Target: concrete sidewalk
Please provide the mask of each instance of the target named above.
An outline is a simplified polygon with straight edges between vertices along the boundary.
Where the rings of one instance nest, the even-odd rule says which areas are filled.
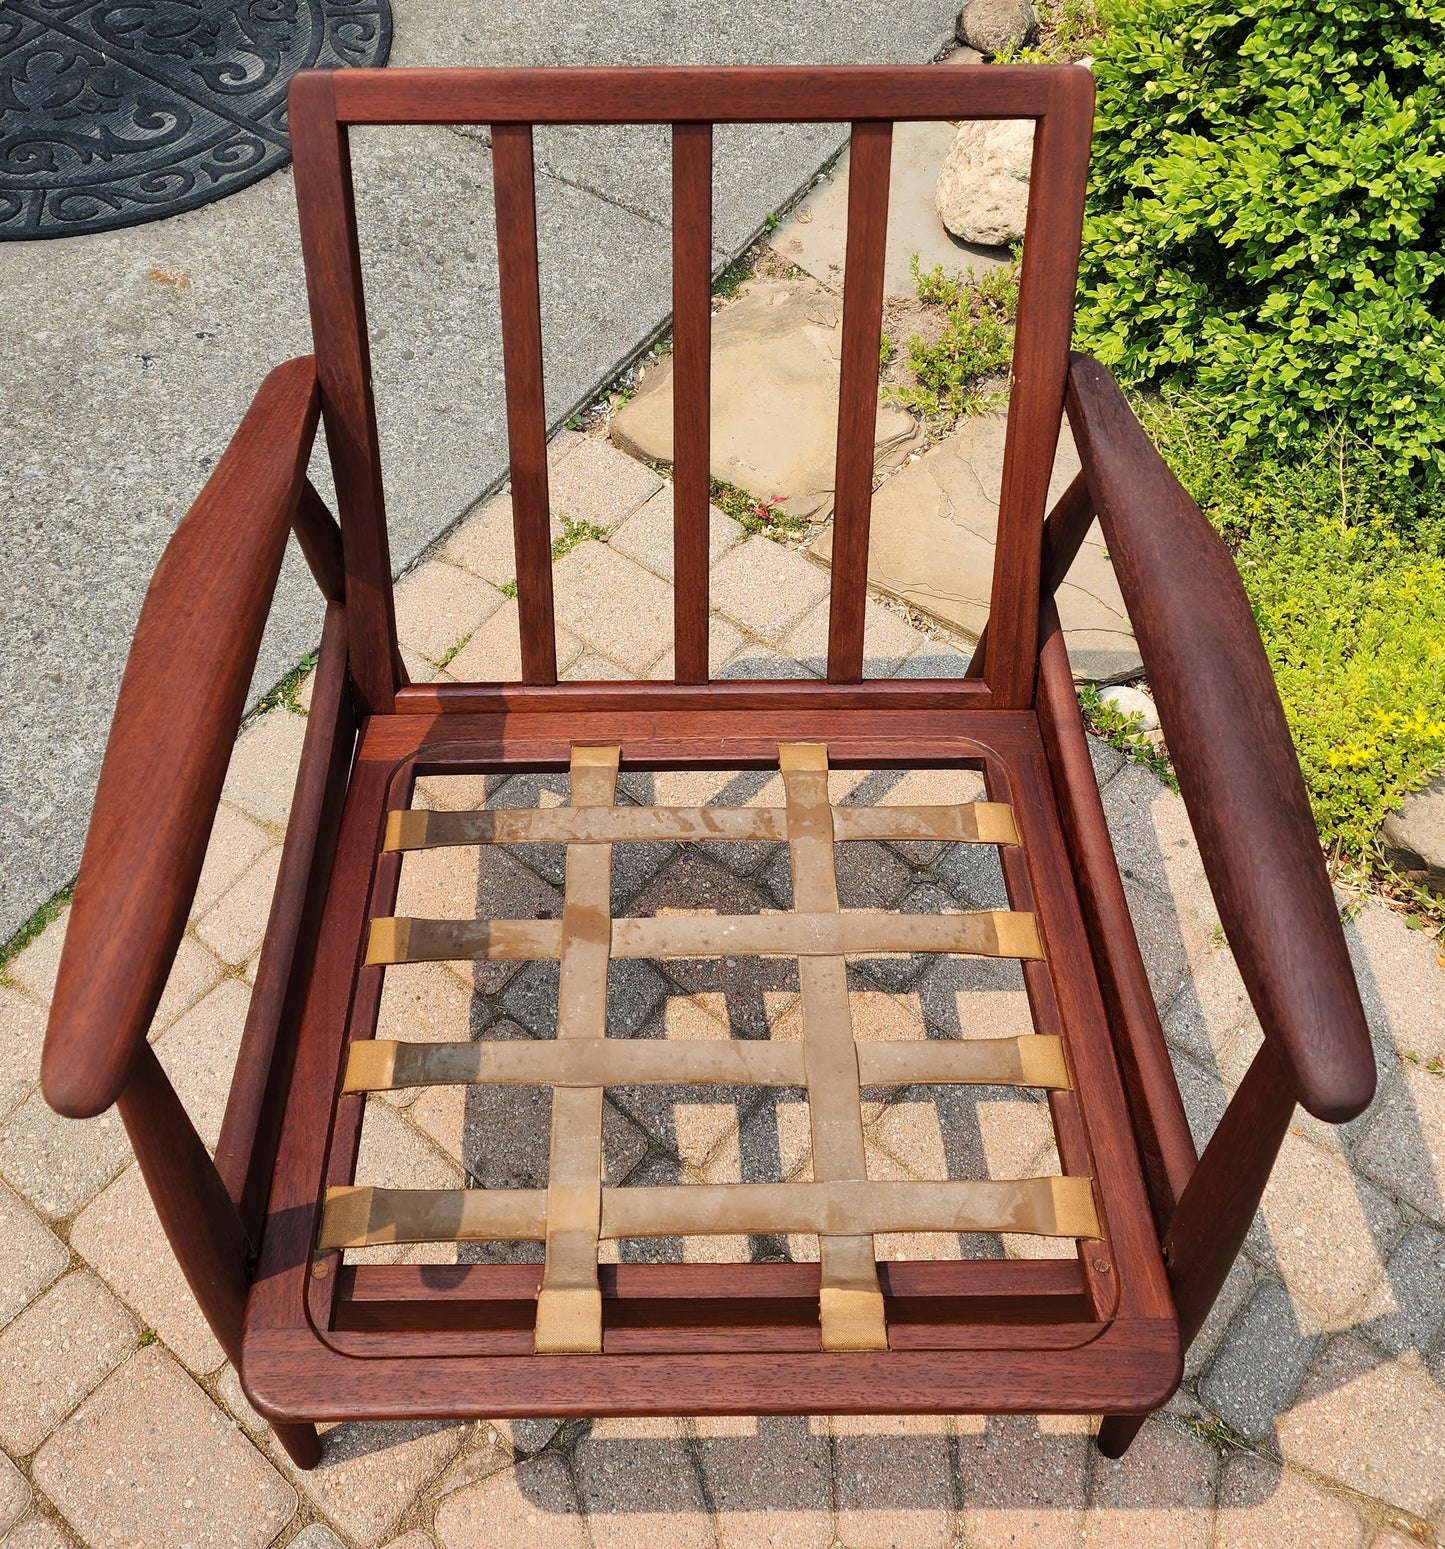
[[[268,368],[311,347],[289,168],[213,206],[127,231],[0,246],[0,347],[7,365],[0,407],[0,624],[8,645],[0,670],[7,734],[0,746],[0,941],[74,875],[111,710],[140,601],[164,543],[205,479]],[[488,146],[476,130],[358,131],[352,138],[394,561],[403,567],[503,475],[506,463]],[[921,62],[951,34],[954,0],[904,0],[888,7],[781,0],[763,7],[663,0],[581,10],[538,0],[502,7],[428,0],[396,0],[392,65]],[[669,175],[664,131],[560,129],[538,134],[538,192],[549,413],[559,420],[589,397],[670,314]],[[721,128],[717,136],[715,236],[719,261],[736,253],[843,142],[843,126]],[[313,588],[292,556],[256,677],[259,688],[276,681],[320,636]]]
[[[1207,1549],[1407,1549],[1445,1536],[1445,1075],[1445,976],[1432,939],[1370,899],[1352,902],[1347,933],[1368,1010],[1382,1081],[1372,1110],[1340,1131],[1297,1115],[1245,1251],[1188,1362],[1186,1385],[1119,1464],[1097,1456],[1090,1417],[786,1418],[331,1426],[317,1471],[293,1471],[245,1402],[166,1248],[115,1114],[82,1125],[55,1118],[37,1091],[40,1042],[66,921],[61,917],[16,960],[0,1002],[0,1529],[7,1549],[145,1545],[149,1549],[553,1549],[696,1549],[976,1549],[1009,1544]],[[304,718],[284,706],[259,720],[238,742],[191,923],[151,1037],[204,1136],[215,1141],[276,871]],[[1114,843],[1190,1118],[1205,1139],[1260,1041],[1177,796],[1105,744],[1092,747]],[[572,517],[609,530],[556,563],[559,665],[567,678],[667,675],[671,640],[670,486],[602,440],[565,433],[552,447],[554,501]],[[399,587],[398,614],[407,662],[417,677],[514,677],[519,669],[506,494],[485,505]],[[506,1185],[546,1155],[546,1120],[523,1094],[441,1089],[373,1098],[362,1147],[361,1179],[394,1186]],[[826,637],[826,574],[802,556],[717,515],[713,532],[714,671],[722,675],[817,675]],[[607,1107],[609,1181],[722,1181],[807,1165],[800,1108],[686,1099],[643,1105],[614,1092]],[[942,1113],[914,1091],[868,1109],[870,1176],[1023,1175],[1052,1166],[1045,1110],[1014,1089],[984,1089]],[[385,1037],[545,1036],[557,992],[538,964],[460,964],[393,970],[382,1006]],[[959,960],[868,964],[850,984],[861,1037],[945,1035],[1016,1010],[1018,982]],[[772,845],[636,846],[637,866],[614,866],[621,908],[636,912],[704,903],[728,913],[786,906],[787,865]],[[787,1034],[797,985],[746,974],[694,979],[639,963],[618,990],[617,1032],[724,1037],[728,1026]],[[427,851],[404,877],[403,913],[541,916],[559,909],[557,855],[539,845],[481,859],[476,851]],[[980,855],[860,843],[839,870],[845,905],[925,911],[995,905]],[[870,604],[866,669],[873,676],[959,673],[962,654]],[[516,776],[484,793],[497,805],[552,805],[562,799],[558,779]],[[718,793],[663,776],[623,781],[631,800],[706,800]],[[451,796],[434,779],[425,800],[472,805],[481,781]],[[1038,1245],[1004,1238],[968,1251],[1020,1254]],[[408,1250],[428,1263],[456,1249]]]

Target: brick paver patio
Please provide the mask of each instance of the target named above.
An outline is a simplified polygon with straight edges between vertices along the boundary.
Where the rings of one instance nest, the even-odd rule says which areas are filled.
[[[8,1549],[85,1545],[436,1549],[574,1546],[902,1549],[964,1545],[1404,1546],[1445,1536],[1445,1081],[1428,1063],[1445,1052],[1445,976],[1434,941],[1370,898],[1350,901],[1349,936],[1377,1045],[1382,1087],[1373,1109],[1341,1132],[1298,1118],[1244,1257],[1190,1359],[1187,1386],[1118,1464],[1096,1455],[1087,1418],[791,1418],[333,1426],[320,1469],[295,1472],[249,1409],[170,1257],[114,1114],[80,1125],[53,1117],[36,1090],[41,1037],[66,920],[60,918],[14,962],[0,993],[0,1532]],[[192,923],[151,1038],[205,1137],[215,1141],[279,852],[303,721],[284,707],[254,723],[239,740]],[[1222,936],[1179,798],[1099,743],[1095,761],[1126,885],[1191,1116],[1206,1135],[1261,1037]],[[567,432],[552,447],[556,512],[610,529],[557,561],[558,667],[568,679],[670,672],[670,486],[602,440]],[[446,1089],[372,1099],[363,1147],[361,1180],[427,1186],[530,1183],[546,1151],[545,1093]],[[807,1167],[806,1114],[781,1098],[615,1092],[608,1095],[609,1178],[725,1180]],[[505,493],[475,514],[397,588],[405,657],[415,677],[507,677],[518,670]],[[713,544],[713,671],[724,676],[801,675],[821,671],[828,577],[813,562],[716,515]],[[984,1090],[949,1108],[911,1100],[869,1106],[870,1167],[904,1178],[946,1165],[1015,1173],[1049,1167],[1048,1127],[1033,1102]],[[786,1038],[797,990],[781,967],[636,963],[616,989],[615,1016],[642,1036],[724,1036],[727,1020]],[[422,966],[391,977],[382,1013],[384,1035],[530,1037],[553,1013],[556,968],[499,964]],[[771,845],[633,846],[616,868],[614,905],[640,914],[699,901],[730,912],[787,906],[788,872]],[[408,861],[401,912],[472,915],[480,890],[492,915],[559,912],[560,855],[548,847],[423,853]],[[1018,1012],[1012,965],[909,959],[854,972],[861,1036],[884,1036],[898,1019],[946,1030],[962,993],[990,996],[1000,1022]],[[997,874],[964,848],[857,844],[839,873],[845,906],[990,907]],[[952,674],[967,661],[958,647],[877,606],[869,618],[870,674]],[[517,776],[507,782],[431,781],[433,804],[555,805],[565,785]],[[634,800],[710,800],[728,776],[632,776]],[[867,800],[943,800],[947,776],[864,779]],[[742,1244],[682,1242],[660,1252],[736,1251]],[[728,800],[774,800],[759,776]],[[934,1254],[938,1245],[898,1241],[895,1256]],[[972,1252],[1027,1252],[1025,1244],[979,1242]]]

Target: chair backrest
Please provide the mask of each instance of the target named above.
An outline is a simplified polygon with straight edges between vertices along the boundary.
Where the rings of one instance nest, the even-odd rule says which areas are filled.
[[[1063,405],[1091,127],[1092,79],[1077,67],[936,67],[355,70],[298,73],[290,89],[290,124],[302,237],[325,422],[344,541],[353,674],[365,707],[375,714],[393,708],[395,641],[389,558],[347,132],[347,125],[485,123],[491,130],[523,682],[548,686],[556,675],[532,132],[535,123],[672,125],[674,360],[675,678],[681,684],[707,683],[712,124],[719,122],[851,122],[851,146],[827,674],[835,685],[861,681],[891,142],[895,120],[1033,119],[1036,123],[993,580],[986,678],[990,705],[1027,708],[1034,692],[1042,520]]]

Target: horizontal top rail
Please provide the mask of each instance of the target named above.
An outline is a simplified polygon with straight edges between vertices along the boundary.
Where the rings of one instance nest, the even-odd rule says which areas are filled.
[[[337,121],[352,124],[532,123],[807,122],[811,121],[1039,118],[1072,96],[1092,96],[1091,72],[1078,66],[992,66],[986,69],[881,66],[781,67],[635,67],[528,69],[459,68],[351,69],[297,73],[291,91],[308,91],[307,80],[329,76]]]

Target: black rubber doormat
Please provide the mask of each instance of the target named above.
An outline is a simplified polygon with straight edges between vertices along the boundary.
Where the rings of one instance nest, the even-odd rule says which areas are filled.
[[[288,81],[296,69],[312,66],[365,66],[385,63],[391,40],[390,0],[0,0],[0,239],[35,239],[131,226],[195,208],[255,182],[290,159],[284,106]]]

